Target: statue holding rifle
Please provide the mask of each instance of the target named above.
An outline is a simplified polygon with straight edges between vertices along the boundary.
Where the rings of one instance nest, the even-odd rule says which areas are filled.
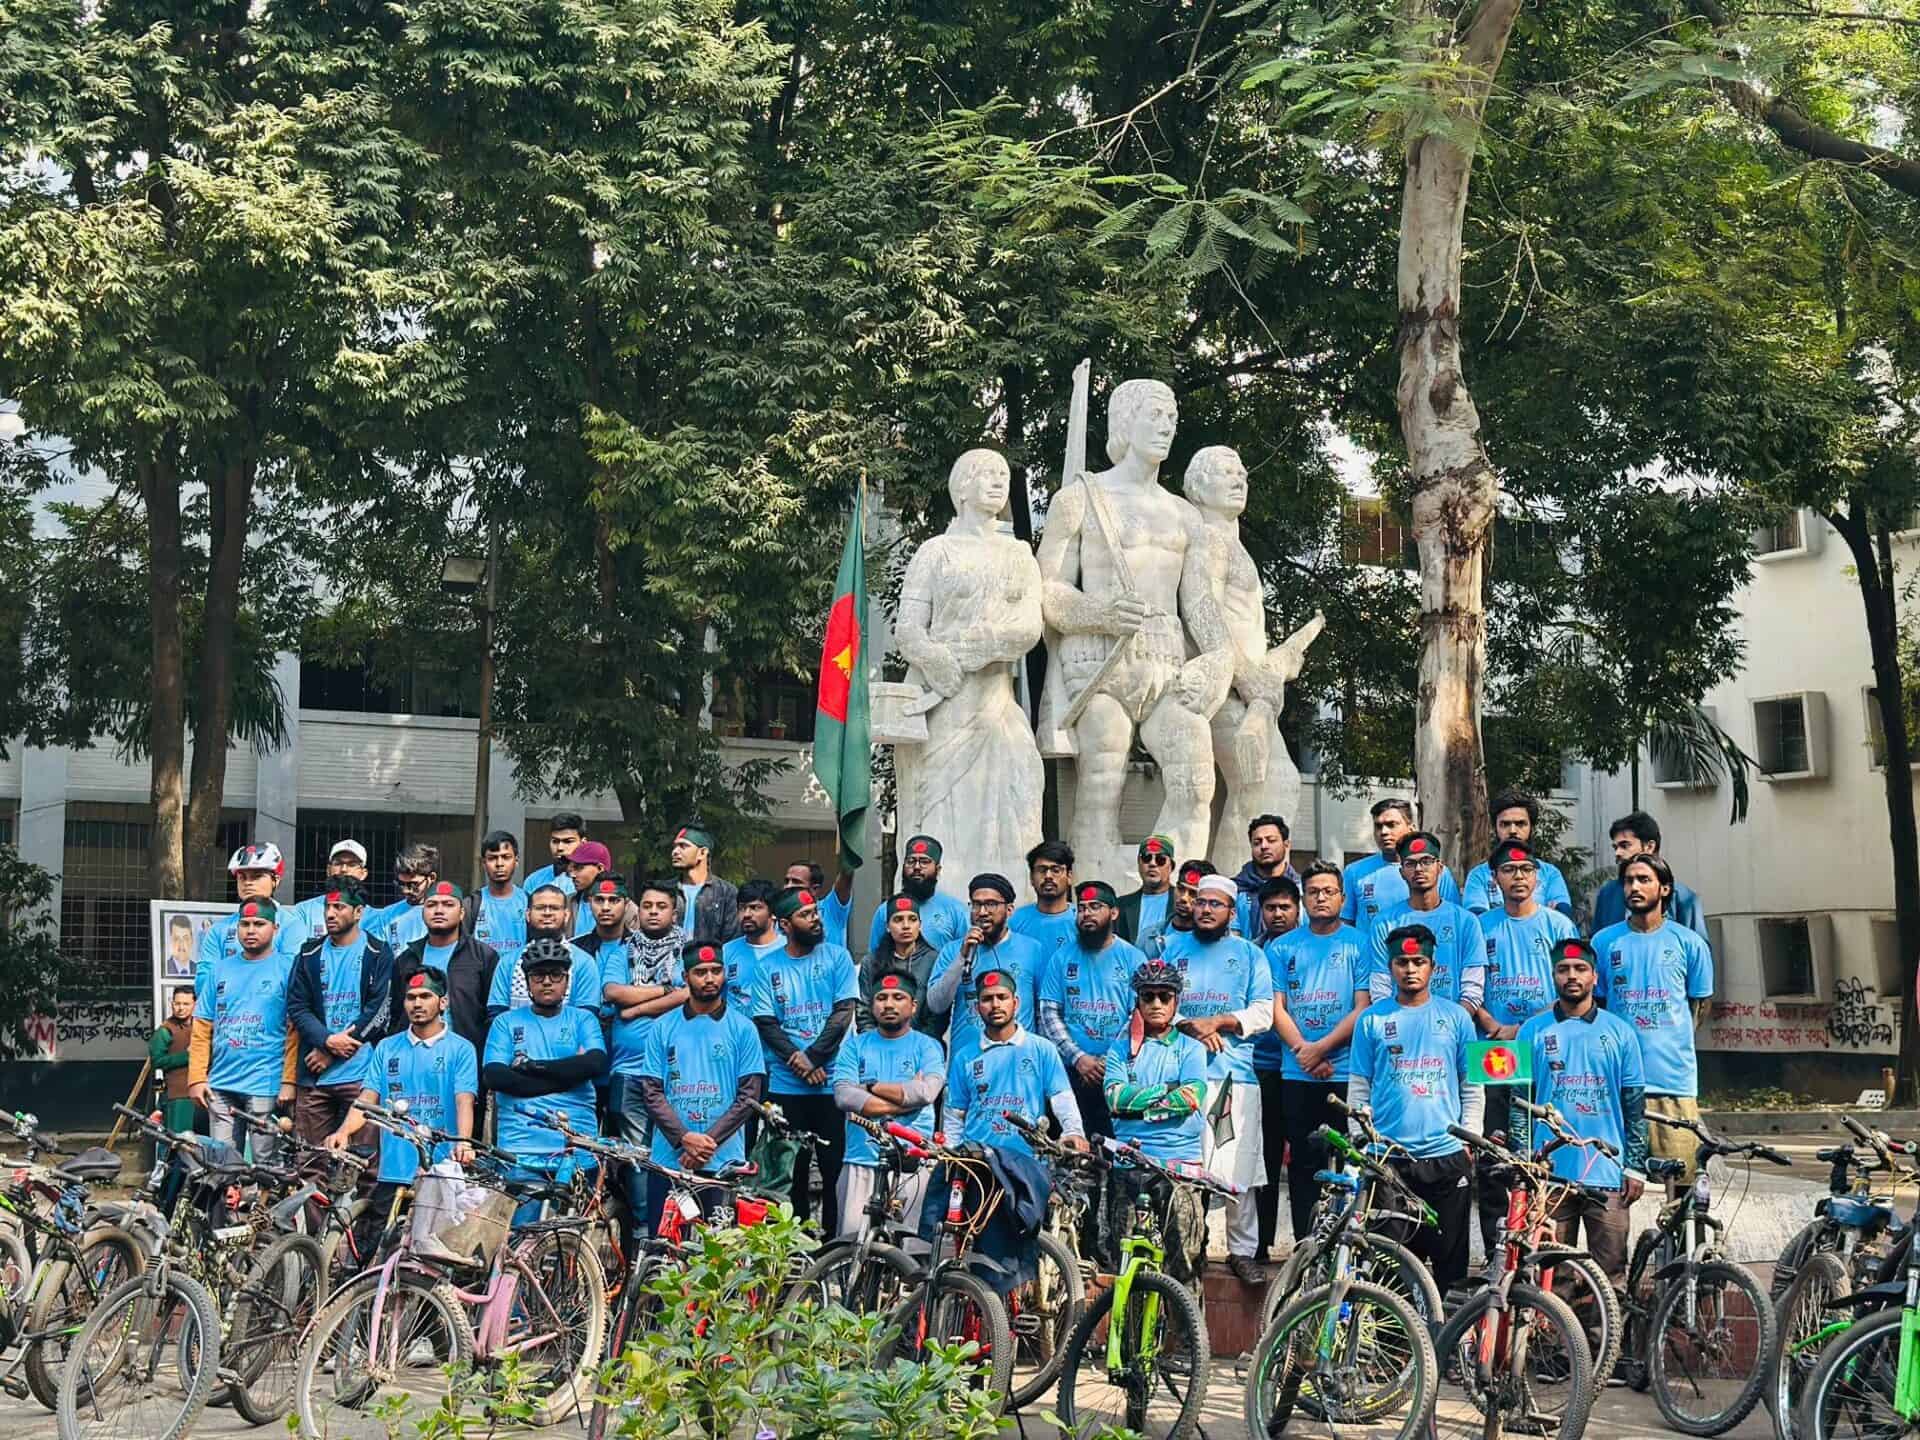
[[[1076,756],[1073,815],[1069,839],[1084,873],[1127,874],[1132,852],[1123,846],[1118,820],[1121,791],[1135,734],[1159,767],[1166,800],[1153,830],[1171,837],[1182,857],[1205,854],[1215,782],[1210,719],[1226,698],[1234,673],[1234,652],[1212,584],[1211,534],[1196,507],[1159,484],[1159,472],[1172,447],[1178,416],[1174,393],[1158,381],[1131,378],[1115,388],[1110,400],[1106,448],[1112,467],[1090,475],[1083,470],[1088,365],[1077,368],[1066,473],[1049,509],[1038,558],[1050,652],[1048,689],[1041,706],[1042,750]]]

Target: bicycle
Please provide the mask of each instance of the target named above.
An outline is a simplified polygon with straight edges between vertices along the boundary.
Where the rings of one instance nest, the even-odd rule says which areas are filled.
[[[423,1201],[417,1183],[407,1228],[378,1265],[348,1284],[315,1317],[300,1346],[295,1401],[300,1432],[310,1440],[389,1436],[395,1420],[417,1401],[435,1407],[448,1402],[457,1373],[478,1369],[493,1371],[510,1356],[533,1375],[529,1393],[490,1394],[485,1402],[531,1424],[553,1424],[583,1404],[583,1382],[597,1362],[605,1327],[605,1282],[592,1246],[568,1221],[541,1221],[508,1242],[509,1220],[522,1201],[565,1190],[544,1181],[522,1183],[478,1172],[467,1181],[488,1193],[457,1212]],[[494,1165],[513,1166],[511,1154],[411,1121],[405,1106],[355,1102],[369,1123],[416,1146],[423,1174],[454,1188],[453,1178],[431,1175],[433,1151],[443,1145],[465,1144]],[[456,1277],[477,1272],[484,1279],[477,1288],[461,1289]]]
[[[1698,1139],[1695,1180],[1662,1208],[1656,1226],[1638,1235],[1628,1267],[1625,1306],[1627,1331],[1622,1367],[1630,1386],[1649,1390],[1667,1425],[1688,1435],[1713,1436],[1732,1428],[1748,1415],[1765,1390],[1776,1338],[1775,1315],[1765,1292],[1746,1268],[1726,1260],[1719,1241],[1725,1226],[1712,1212],[1708,1161],[1714,1157],[1764,1159],[1783,1168],[1792,1165],[1788,1157],[1758,1141],[1731,1145],[1693,1121],[1650,1115],[1648,1121],[1688,1132]],[[1684,1161],[1655,1158],[1648,1165],[1649,1179],[1676,1179],[1685,1172]]]
[[[11,1172],[10,1184],[0,1194],[0,1234],[5,1237],[0,1255],[0,1349],[16,1352],[0,1368],[0,1388],[17,1397],[29,1394],[49,1411],[56,1409],[61,1372],[70,1344],[101,1297],[146,1268],[145,1248],[126,1230],[97,1221],[88,1204],[88,1185],[117,1179],[123,1163],[109,1151],[89,1152],[60,1165],[41,1165],[42,1155],[61,1155],[59,1148],[39,1133],[37,1116],[17,1111],[8,1118],[15,1136],[27,1144],[24,1161],[1,1161]]]
[[[1525,1158],[1456,1124],[1447,1132],[1491,1163],[1490,1181],[1508,1187],[1508,1209],[1497,1227],[1485,1284],[1447,1322],[1435,1344],[1444,1375],[1466,1392],[1472,1410],[1456,1415],[1462,1427],[1492,1438],[1507,1432],[1575,1438],[1583,1433],[1593,1398],[1594,1365],[1586,1334],[1570,1306],[1549,1288],[1553,1266],[1532,1244],[1541,1232],[1556,1234],[1549,1218],[1572,1186],[1555,1180],[1545,1156],[1562,1144],[1582,1142],[1557,1136],[1537,1157]],[[1552,1117],[1551,1110],[1514,1097],[1514,1106],[1531,1119]],[[1583,1142],[1603,1154],[1618,1153],[1598,1140]]]
[[[891,1314],[903,1304],[922,1268],[900,1243],[913,1235],[918,1217],[905,1214],[910,1182],[932,1158],[926,1149],[894,1134],[891,1124],[852,1114],[847,1120],[870,1134],[882,1163],[882,1173],[871,1190],[863,1212],[866,1223],[855,1236],[832,1239],[820,1247],[786,1292],[787,1303],[836,1304],[856,1314]]]
[[[1087,1282],[1094,1268],[1080,1256],[1079,1237],[1091,1199],[1091,1184],[1098,1167],[1090,1153],[1073,1150],[1050,1139],[1042,1128],[1011,1112],[1004,1112],[1004,1118],[1030,1140],[1037,1156],[1047,1161],[1052,1179],[1045,1223],[1035,1235],[1036,1270],[1035,1279],[1014,1289],[1005,1299],[1014,1348],[1014,1382],[1006,1407],[1017,1412],[1040,1398],[1062,1374],[1069,1342],[1086,1310]]]
[[[1368,1212],[1357,1203],[1329,1209],[1325,1282],[1304,1288],[1283,1304],[1260,1336],[1251,1361],[1244,1400],[1245,1423],[1255,1437],[1302,1433],[1304,1421],[1325,1425],[1329,1434],[1348,1436],[1358,1433],[1409,1440],[1425,1435],[1434,1408],[1438,1370],[1431,1332],[1415,1307],[1395,1291],[1361,1278],[1357,1256],[1366,1253]],[[1349,1146],[1340,1152],[1358,1172],[1399,1197],[1417,1223],[1437,1224],[1435,1213],[1378,1157]],[[1377,1135],[1368,1109],[1339,1107],[1389,1155],[1395,1147]],[[1321,1183],[1358,1192],[1362,1179],[1343,1171],[1321,1171]],[[1338,1132],[1323,1126],[1317,1136],[1335,1150]]]
[[[1879,1242],[1911,1231],[1895,1214],[1891,1198],[1872,1194],[1873,1176],[1920,1179],[1920,1169],[1896,1159],[1920,1153],[1920,1145],[1894,1140],[1843,1115],[1843,1123],[1874,1153],[1864,1161],[1850,1143],[1818,1151],[1816,1158],[1830,1165],[1829,1194],[1817,1204],[1817,1217],[1790,1242],[1787,1254],[1797,1253],[1792,1278],[1776,1300],[1777,1339],[1765,1401],[1774,1418],[1780,1440],[1796,1440],[1799,1401],[1827,1343],[1854,1323],[1861,1302],[1848,1300],[1856,1285],[1872,1285],[1884,1259]]]
[[[1162,1178],[1171,1186],[1163,1213],[1145,1186],[1136,1191],[1127,1235],[1119,1243],[1120,1266],[1109,1286],[1087,1304],[1065,1348],[1058,1402],[1061,1419],[1073,1434],[1087,1420],[1096,1434],[1122,1429],[1156,1440],[1183,1440],[1196,1432],[1210,1381],[1211,1350],[1202,1304],[1189,1287],[1165,1272],[1167,1227],[1173,1223],[1181,1188],[1199,1190],[1203,1215],[1208,1199],[1237,1200],[1243,1189],[1200,1168],[1167,1163],[1146,1155],[1136,1146],[1103,1135],[1099,1145],[1109,1168],[1134,1168]]]

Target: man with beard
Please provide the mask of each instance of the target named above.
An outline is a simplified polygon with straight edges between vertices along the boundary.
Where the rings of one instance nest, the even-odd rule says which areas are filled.
[[[912,1029],[940,1040],[947,1029],[947,1016],[934,1013],[919,1003],[928,986],[939,954],[923,938],[920,903],[912,896],[902,893],[893,896],[881,907],[887,918],[886,939],[882,947],[869,953],[860,963],[860,1005],[855,1018],[861,1032],[874,1027],[871,1003],[881,974],[894,969],[912,977],[915,1002]]]
[[[302,1051],[296,1070],[296,1122],[301,1140],[318,1145],[337,1128],[366,1083],[373,1045],[388,1033],[391,1014],[393,955],[384,945],[362,934],[363,894],[355,883],[346,881],[325,896],[326,939],[305,944],[291,973],[287,1003],[288,1017],[300,1037]]]
[[[489,996],[503,990],[505,969],[492,947],[466,934],[463,927],[464,897],[458,884],[438,880],[422,898],[420,909],[426,934],[394,954],[393,989],[387,1034],[397,1034],[407,1026],[404,1003],[413,976],[429,966],[440,969],[446,980],[448,1022],[455,1033],[473,1044],[478,1052],[485,1047],[492,1011]]]
[[[1166,925],[1171,895],[1175,861],[1173,842],[1165,835],[1150,835],[1140,842],[1136,855],[1136,868],[1141,883],[1139,889],[1121,898],[1114,933],[1144,950],[1147,937],[1155,935]]]
[[[428,890],[438,879],[441,855],[437,847],[414,843],[400,851],[395,860],[395,883],[402,896],[399,900],[364,917],[363,924],[370,937],[381,940],[397,953],[422,937],[427,932],[420,906]]]
[[[1297,891],[1299,875],[1290,862],[1290,829],[1282,817],[1271,813],[1253,817],[1248,829],[1249,859],[1235,878],[1237,890],[1236,925],[1240,934],[1259,943],[1262,932],[1261,899],[1263,887],[1271,880],[1285,878],[1294,882]]]
[[[1695,1011],[1710,1000],[1714,987],[1713,955],[1705,939],[1670,917],[1668,910],[1676,884],[1671,868],[1661,856],[1642,852],[1620,866],[1620,882],[1629,918],[1595,935],[1596,992],[1606,1008],[1630,1024],[1640,1045],[1646,1080],[1646,1114],[1697,1121],[1698,1064],[1694,1046]],[[1689,1132],[1655,1125],[1650,1136],[1653,1153],[1687,1162],[1686,1180],[1693,1176],[1694,1142]]]
[[[370,874],[366,848],[355,839],[343,839],[335,844],[329,852],[326,869],[327,884],[321,893],[289,907],[289,921],[302,946],[326,936],[325,915],[327,895],[349,881],[365,895]]]
[[[1375,920],[1407,899],[1407,891],[1399,864],[1399,844],[1415,831],[1414,812],[1411,801],[1392,798],[1377,802],[1370,811],[1378,852],[1347,867],[1344,873],[1345,908],[1343,919],[1367,936]],[[1442,900],[1458,901],[1459,891],[1451,872],[1442,869],[1437,880]]]
[[[609,1125],[614,1136],[640,1147],[649,1143],[648,1111],[641,1084],[650,1037],[659,1017],[680,1006],[688,998],[681,971],[684,935],[673,922],[675,893],[668,882],[651,882],[643,890],[639,929],[630,935],[625,930],[628,902],[627,887],[617,876],[599,879],[587,896],[595,917],[595,931],[575,944],[598,962],[602,998],[613,1011],[610,1041],[610,1072],[606,1100]],[[626,1178],[629,1212],[636,1222],[647,1210],[645,1173],[629,1169]]]
[[[595,1016],[569,1001],[571,947],[561,940],[544,937],[527,942],[519,964],[525,973],[529,1000],[493,1019],[482,1055],[482,1081],[496,1098],[498,1147],[515,1156],[522,1170],[549,1174],[565,1147],[561,1134],[545,1117],[558,1110],[576,1132],[592,1135],[597,1127],[595,1083],[606,1070],[605,1040]]]
[[[687,1001],[661,1017],[651,1032],[640,1081],[653,1131],[651,1157],[657,1164],[705,1174],[745,1158],[744,1126],[762,1097],[767,1071],[763,1045],[752,1021],[726,997],[726,971],[718,950],[710,945],[690,945],[684,958]],[[654,1177],[645,1214],[645,1231],[652,1234],[663,1208],[668,1188],[664,1178]]]
[[[923,935],[927,943],[937,951],[964,936],[971,924],[969,907],[954,897],[937,890],[941,867],[942,846],[934,837],[922,834],[909,837],[901,851],[901,891],[920,903]],[[884,942],[887,917],[885,908],[876,908],[871,925],[869,950],[879,949]]]
[[[1617,1289],[1623,1289],[1631,1207],[1644,1189],[1649,1140],[1645,1109],[1645,1080],[1640,1043],[1631,1025],[1597,1006],[1594,947],[1576,936],[1557,940],[1552,956],[1557,1003],[1522,1024],[1515,1043],[1530,1050],[1534,1103],[1554,1106],[1574,1134],[1607,1142],[1617,1159],[1591,1149],[1562,1147],[1551,1157],[1555,1173],[1572,1183],[1558,1211],[1561,1241],[1572,1245],[1584,1220],[1587,1248]],[[1552,1137],[1541,1129],[1535,1144],[1546,1145]]]
[[[1539,818],[1539,802],[1525,790],[1511,789],[1496,794],[1489,806],[1496,842],[1514,842],[1531,847]],[[1497,866],[1485,862],[1472,869],[1462,888],[1462,902],[1476,914],[1497,912],[1502,904],[1502,891],[1497,882]],[[1536,855],[1537,878],[1536,897],[1542,906],[1571,918],[1573,909],[1570,892],[1561,870],[1552,863]]]
[[[1037,944],[1007,928],[1015,891],[1006,877],[989,872],[973,877],[969,886],[971,925],[962,936],[943,945],[936,959],[929,984],[927,1004],[935,1013],[953,1015],[949,1037],[949,1055],[956,1062],[978,1046],[981,1031],[973,979],[977,972],[992,968],[1011,975],[1019,1025],[1031,1030],[1035,1020],[1035,992],[1045,964]]]
[[[708,863],[714,842],[711,833],[695,824],[679,828],[671,842],[670,861],[677,875],[683,904],[681,924],[693,942],[719,947],[739,934],[738,896],[733,884],[712,874]]]
[[[601,1002],[600,968],[596,960],[572,941],[574,922],[568,917],[575,898],[556,881],[548,881],[529,895],[527,914],[528,944],[537,939],[552,939],[562,942],[572,959],[567,1003],[597,1012]],[[485,1000],[489,1019],[528,1003],[527,976],[524,966],[497,965]],[[456,1032],[461,1034],[458,1018],[460,1012],[458,982],[454,980]],[[591,905],[582,905],[582,912],[591,917]]]
[[[277,1135],[260,1132],[236,1135],[235,1112],[243,1109],[258,1120],[270,1115],[276,1104],[292,1100],[299,1039],[287,1020],[286,1001],[289,977],[297,959],[277,945],[277,909],[269,899],[243,901],[235,915],[238,956],[219,955],[204,988],[196,987],[195,1020],[189,1043],[189,1094],[208,1111],[211,1139],[250,1149],[256,1163],[273,1164],[279,1147]]]
[[[766,959],[755,977],[753,1017],[767,1054],[769,1089],[795,1126],[818,1137],[815,1156],[822,1178],[821,1213],[823,1234],[836,1235],[839,1230],[837,1191],[845,1147],[845,1124],[827,1081],[841,1045],[851,1029],[859,996],[855,964],[845,948],[824,943],[824,929],[815,897],[805,889],[784,891],[775,899],[775,914],[785,933],[786,945]],[[812,1177],[805,1167],[797,1167],[792,1177],[792,1204],[796,1218],[805,1221],[813,1215]]]
[[[896,1121],[928,1135],[934,1130],[934,1106],[945,1086],[945,1052],[938,1041],[912,1027],[919,983],[909,971],[888,967],[876,977],[871,999],[873,1027],[855,1035],[841,1047],[832,1071],[833,1098],[840,1111],[880,1121]],[[881,1159],[870,1135],[848,1122],[838,1196],[839,1234],[856,1237],[866,1225],[865,1210],[881,1177]],[[924,1169],[908,1180],[903,1192],[902,1214],[917,1215],[924,1196],[927,1173]]]
[[[465,908],[466,928],[475,938],[493,947],[507,965],[517,967],[518,952],[527,939],[527,892],[513,878],[519,861],[518,844],[511,832],[498,830],[488,833],[482,841],[482,863],[487,882],[481,891],[467,897]]]
[[[542,884],[559,881],[564,896],[572,894],[568,863],[573,850],[586,839],[584,818],[573,811],[554,814],[549,823],[548,840],[551,862],[527,876],[524,887],[529,896]]]
[[[1035,902],[1015,909],[1009,921],[1009,929],[1035,941],[1043,956],[1050,956],[1056,947],[1073,935],[1076,927],[1076,910],[1072,899],[1074,854],[1070,847],[1060,841],[1044,841],[1028,852],[1026,857]]]
[[[777,893],[770,881],[755,877],[739,887],[737,900],[739,933],[720,949],[727,972],[727,992],[730,1001],[750,1013],[753,982],[761,964],[786,942],[774,923],[773,906]]]
[[[1457,901],[1445,899],[1440,882],[1447,873],[1442,864],[1438,837],[1424,831],[1404,835],[1399,846],[1401,876],[1407,899],[1384,912],[1371,926],[1369,987],[1374,998],[1380,1001],[1392,993],[1387,936],[1396,927],[1415,924],[1425,927],[1435,938],[1434,968],[1430,983],[1434,993],[1471,1011],[1483,1002],[1485,954],[1484,936],[1477,918]]]
[[[1180,865],[1172,890],[1165,925],[1158,931],[1145,938],[1138,947],[1147,958],[1161,958],[1171,937],[1177,934],[1191,934],[1193,927],[1192,906],[1202,880],[1217,873],[1215,867],[1204,859],[1188,860]]]
[[[1088,1134],[1115,1134],[1105,1099],[1109,1052],[1125,1029],[1135,1004],[1131,978],[1145,959],[1137,948],[1113,934],[1119,906],[1111,886],[1095,879],[1078,885],[1075,935],[1052,951],[1038,997],[1039,1031],[1058,1048]]]
[[[1178,1028],[1208,1049],[1209,1123],[1203,1135],[1205,1160],[1210,1169],[1244,1188],[1231,1206],[1226,1227],[1230,1269],[1246,1285],[1265,1280],[1258,1259],[1258,1211],[1256,1190],[1265,1180],[1261,1142],[1261,1093],[1251,1064],[1254,1039],[1273,1025],[1274,998],[1271,972],[1265,955],[1247,939],[1232,933],[1238,889],[1231,879],[1216,874],[1200,877],[1191,906],[1193,930],[1169,935],[1162,957],[1186,976]]]
[[[1416,923],[1396,928],[1387,936],[1396,993],[1366,1010],[1356,1024],[1350,1058],[1349,1107],[1369,1110],[1380,1134],[1398,1148],[1385,1158],[1413,1192],[1435,1209],[1437,1225],[1410,1226],[1406,1243],[1426,1261],[1443,1297],[1465,1277],[1469,1260],[1472,1159],[1461,1141],[1447,1131],[1450,1124],[1481,1133],[1484,1087],[1467,1083],[1467,1050],[1474,1037],[1474,1025],[1463,1008],[1433,992],[1435,938],[1424,925]]]
[[[818,898],[827,942],[845,948],[854,875],[842,867],[829,888],[823,867],[813,862],[793,862],[785,868],[784,887],[806,889]]]

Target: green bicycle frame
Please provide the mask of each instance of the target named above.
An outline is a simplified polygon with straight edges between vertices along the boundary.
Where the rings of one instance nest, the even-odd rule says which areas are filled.
[[[1346,1236],[1362,1203],[1361,1187],[1356,1186],[1352,1193],[1352,1203],[1334,1239],[1329,1302],[1321,1323],[1316,1357],[1323,1362],[1333,1360],[1345,1307],[1345,1294],[1354,1280],[1352,1250]],[[1328,1126],[1322,1132],[1329,1148],[1330,1168],[1344,1175],[1350,1166],[1364,1170],[1379,1164],[1337,1129]],[[1437,1226],[1438,1216],[1431,1206],[1421,1201],[1421,1213],[1408,1217],[1420,1225]]]
[[[1901,1321],[1894,1405],[1895,1410],[1904,1420],[1911,1421],[1920,1416],[1920,1267],[1909,1262]]]
[[[1135,1277],[1147,1268],[1158,1269],[1164,1263],[1165,1251],[1158,1238],[1140,1221],[1141,1207],[1136,1201],[1136,1224],[1122,1244],[1123,1263],[1115,1279],[1111,1317],[1124,1317]],[[1157,1343],[1157,1313],[1160,1297],[1149,1290],[1144,1298],[1137,1361],[1152,1361]],[[1106,1362],[1109,1372],[1127,1369],[1127,1360],[1123,1352],[1124,1324],[1109,1322]]]

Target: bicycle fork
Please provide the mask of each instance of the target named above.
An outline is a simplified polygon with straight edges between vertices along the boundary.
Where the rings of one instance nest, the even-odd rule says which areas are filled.
[[[1920,1266],[1909,1265],[1906,1277],[1906,1287],[1901,1318],[1894,1404],[1895,1410],[1903,1420],[1912,1421],[1920,1416]]]

